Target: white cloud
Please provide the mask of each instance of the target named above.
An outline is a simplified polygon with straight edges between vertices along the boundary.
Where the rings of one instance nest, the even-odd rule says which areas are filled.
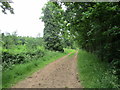
[[[48,0],[14,0],[12,4],[11,5],[14,9],[15,14],[10,14],[9,11],[7,15],[6,15],[0,12],[0,30],[3,32],[9,32],[11,33],[17,30],[18,35],[23,36],[31,36],[36,37],[38,33],[42,34],[40,35],[43,36],[44,23],[40,20],[39,19],[42,14],[41,15],[42,11],[42,8],[47,1]]]

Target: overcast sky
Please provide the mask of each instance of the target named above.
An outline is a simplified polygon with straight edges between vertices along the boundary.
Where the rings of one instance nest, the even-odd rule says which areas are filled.
[[[15,14],[10,14],[8,11],[7,14],[3,14],[1,11],[1,7],[0,10],[0,30],[3,32],[7,32],[11,33],[15,31],[17,31],[18,35],[21,36],[29,36],[36,37],[38,33],[42,34],[40,35],[43,36],[44,23],[40,20],[39,19],[41,15],[42,17],[42,10],[41,10],[44,5],[48,0],[11,0],[15,3],[11,4],[11,5],[14,9]]]

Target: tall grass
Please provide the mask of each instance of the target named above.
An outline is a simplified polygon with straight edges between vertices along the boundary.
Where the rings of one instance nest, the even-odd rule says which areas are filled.
[[[35,60],[33,60],[29,62],[24,64],[20,64],[16,65],[10,69],[7,70],[3,72],[2,79],[2,87],[5,88],[11,87],[11,86],[15,84],[19,81],[25,79],[25,77],[29,76],[36,71],[44,67],[48,64],[67,54],[71,52],[74,52],[74,50],[67,49],[66,48],[64,53],[49,51],[47,51],[45,56],[42,57]]]
[[[107,62],[103,62],[99,60],[96,56],[92,54],[82,50],[79,50],[78,57],[78,66],[77,66],[78,68],[79,76],[82,86],[86,88],[117,88],[118,84],[117,82],[117,78],[112,74],[110,72],[110,66]]]

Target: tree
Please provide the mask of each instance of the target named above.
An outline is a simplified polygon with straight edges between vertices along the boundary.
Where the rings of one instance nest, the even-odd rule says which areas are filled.
[[[99,56],[100,59],[101,57],[101,60],[105,60],[109,62],[113,61],[115,58],[119,58],[120,59],[118,56],[119,50],[120,48],[118,47],[120,42],[119,38],[117,37],[120,37],[120,21],[119,23],[120,18],[120,14],[119,10],[120,8],[119,3],[87,3],[89,2],[84,3],[80,3],[74,2],[76,3],[64,3],[64,4],[67,8],[66,12],[65,10],[65,16],[64,14],[65,19],[69,24],[70,25],[65,27],[70,29],[66,29],[69,30],[74,35],[78,43],[82,49],[84,49],[90,52],[94,53]]]
[[[43,15],[42,20],[45,24],[44,33],[44,38],[43,36],[45,43],[46,50],[47,49],[56,51],[60,51],[62,52],[64,51],[63,48],[61,40],[62,40],[60,31],[61,29],[62,19],[61,21],[62,16],[61,18],[62,15],[61,15],[63,12],[62,8],[57,4],[59,3],[53,2],[48,2],[44,8],[43,7],[43,11],[44,17]]]

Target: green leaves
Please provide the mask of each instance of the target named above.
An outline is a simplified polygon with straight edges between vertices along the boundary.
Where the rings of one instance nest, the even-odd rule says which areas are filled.
[[[62,42],[67,42],[63,45],[66,46],[72,46],[74,40],[75,41],[76,41],[79,47],[95,54],[102,60],[104,61],[111,62],[115,60],[120,60],[120,58],[118,54],[120,49],[119,45],[120,43],[120,19],[120,11],[119,3],[106,3],[108,2],[102,3],[104,2],[98,3],[91,3],[87,2],[83,3],[73,2],[68,2],[62,3],[66,6],[66,10],[62,11],[61,9],[61,5],[60,5],[56,3],[49,2],[46,6],[43,11],[44,12],[44,16],[42,20],[45,22],[44,37],[44,38],[46,42],[46,47],[48,47],[48,49],[55,50],[59,47],[57,46],[61,46],[61,41],[60,34],[62,34]]]
[[[53,2],[48,2],[45,7],[44,9],[43,7],[43,12],[44,16],[42,16],[42,21],[45,23],[44,34],[45,48],[50,50],[59,51],[63,52],[64,51],[63,48],[61,40],[61,34],[60,32],[63,26],[62,27],[63,23],[63,22],[62,18],[61,20],[63,11],[61,8],[57,3]]]

